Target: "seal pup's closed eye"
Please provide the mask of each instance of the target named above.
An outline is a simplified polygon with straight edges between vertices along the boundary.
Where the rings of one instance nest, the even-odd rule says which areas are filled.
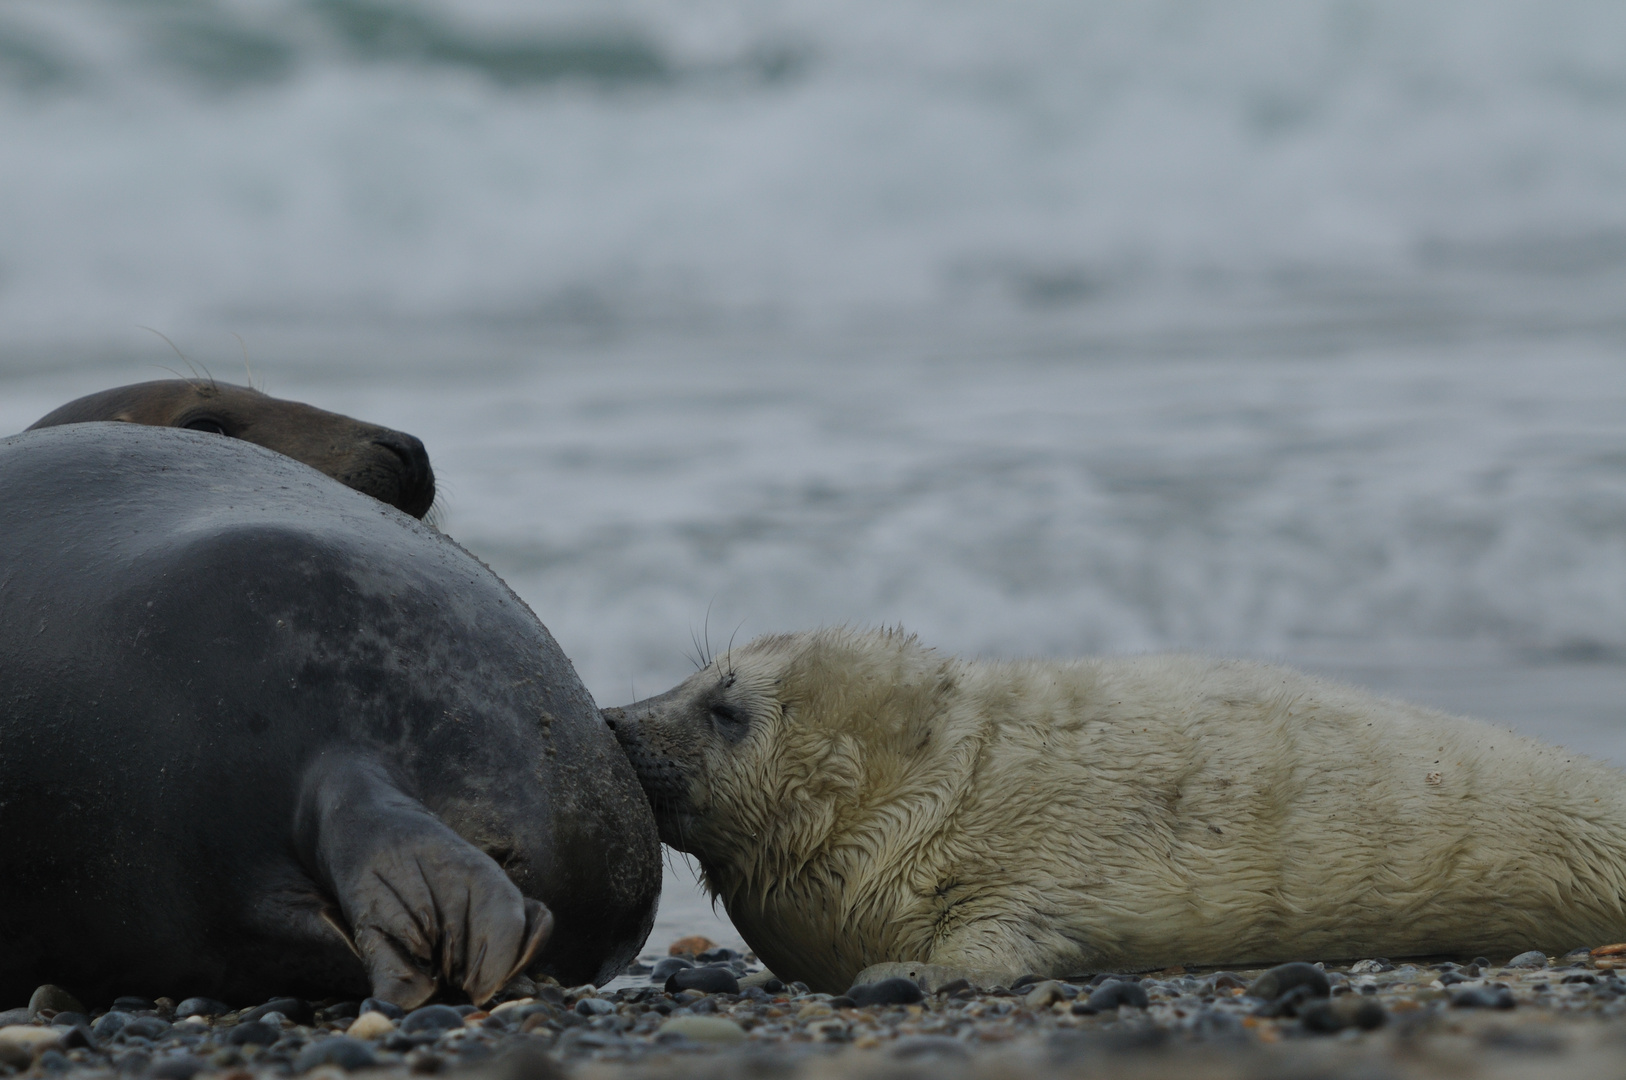
[[[1020,975],[1159,968],[1175,964],[1242,965],[1289,959],[1558,950],[1626,935],[1626,777],[1605,766],[1477,722],[1384,699],[1275,666],[1183,656],[1041,662],[972,662],[938,654],[903,633],[829,629],[763,638],[731,651],[665,694],[604,712],[649,794],[664,841],[697,856],[706,879],[749,944],[779,976],[838,993],[872,964],[931,963],[987,982]]]

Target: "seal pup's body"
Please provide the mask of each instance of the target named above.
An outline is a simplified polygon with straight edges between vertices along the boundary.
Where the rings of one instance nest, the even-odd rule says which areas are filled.
[[[249,387],[198,379],[154,380],[105,390],[65,403],[30,426],[29,431],[77,423],[112,421],[199,431],[244,440],[299,460],[336,480],[421,519],[429,512],[435,497],[435,478],[422,442],[411,435],[297,402],[275,398]]]
[[[61,984],[91,1005],[121,994],[216,997],[243,1004],[286,993],[310,998],[378,996],[411,1007],[442,991],[484,1002],[521,968],[572,985],[616,976],[648,937],[660,884],[659,841],[637,781],[563,652],[523,603],[488,569],[443,535],[288,458],[238,439],[122,423],[81,423],[0,439],[0,1002],[21,1002],[42,981]]]
[[[1604,765],[1480,723],[1366,694],[1278,667],[1184,656],[993,664],[943,657],[899,633],[826,630],[760,639],[717,659],[669,693],[605,713],[641,777],[665,841],[694,855],[744,938],[778,975],[837,993],[871,964],[935,963],[987,983],[1029,972],[1052,976],[1186,964],[1241,965],[1281,960],[1558,950],[1626,937],[1626,777]]]

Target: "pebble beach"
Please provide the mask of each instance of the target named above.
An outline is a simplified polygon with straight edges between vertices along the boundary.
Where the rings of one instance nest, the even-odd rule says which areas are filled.
[[[742,954],[694,937],[674,943],[668,955],[649,954],[604,989],[516,981],[487,1009],[433,1003],[408,1013],[377,1000],[312,1002],[283,997],[247,1010],[204,999],[118,999],[111,1009],[88,1011],[59,987],[42,986],[28,1004],[0,1013],[0,1075],[171,1080],[255,1080],[296,1075],[317,1078],[456,1075],[474,1080],[720,1078],[1130,1076],[1380,1078],[1384,1077],[1626,1076],[1626,945],[1606,945],[1554,957],[1531,951],[1495,962],[1400,962],[1377,958],[1341,965],[1293,963],[1255,970],[1170,969],[1154,973],[1078,975],[1061,981],[1026,976],[1007,988],[881,980],[835,996],[784,983]]]

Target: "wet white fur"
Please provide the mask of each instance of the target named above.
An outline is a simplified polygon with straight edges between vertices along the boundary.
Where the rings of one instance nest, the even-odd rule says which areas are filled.
[[[881,961],[933,962],[971,973],[1073,972],[1441,953],[1504,955],[1530,948],[1554,951],[1626,938],[1626,776],[1597,762],[1483,724],[1374,696],[1278,667],[1177,655],[1061,662],[972,662],[939,655],[901,633],[825,630],[758,640],[699,671],[638,722],[644,739],[664,749],[689,774],[692,810],[677,825],[745,939],[779,975],[838,992],[863,968]],[[751,732],[737,743],[721,738],[692,704],[717,697],[752,714]]]

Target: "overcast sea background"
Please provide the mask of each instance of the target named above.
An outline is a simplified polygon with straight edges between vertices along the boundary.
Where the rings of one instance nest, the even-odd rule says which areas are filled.
[[[697,646],[825,623],[902,624],[945,651],[995,657],[1187,650],[1287,661],[1398,696],[1483,717],[1626,766],[1626,6],[1613,2],[1203,2],[754,0],[400,3],[361,0],[10,0],[0,4],[0,431],[13,432],[81,393],[189,369],[147,326],[169,335],[199,371],[400,428],[426,441],[441,484],[440,525],[510,582],[557,636],[601,705],[662,691],[690,671]],[[674,855],[654,947],[695,928],[737,944]]]

